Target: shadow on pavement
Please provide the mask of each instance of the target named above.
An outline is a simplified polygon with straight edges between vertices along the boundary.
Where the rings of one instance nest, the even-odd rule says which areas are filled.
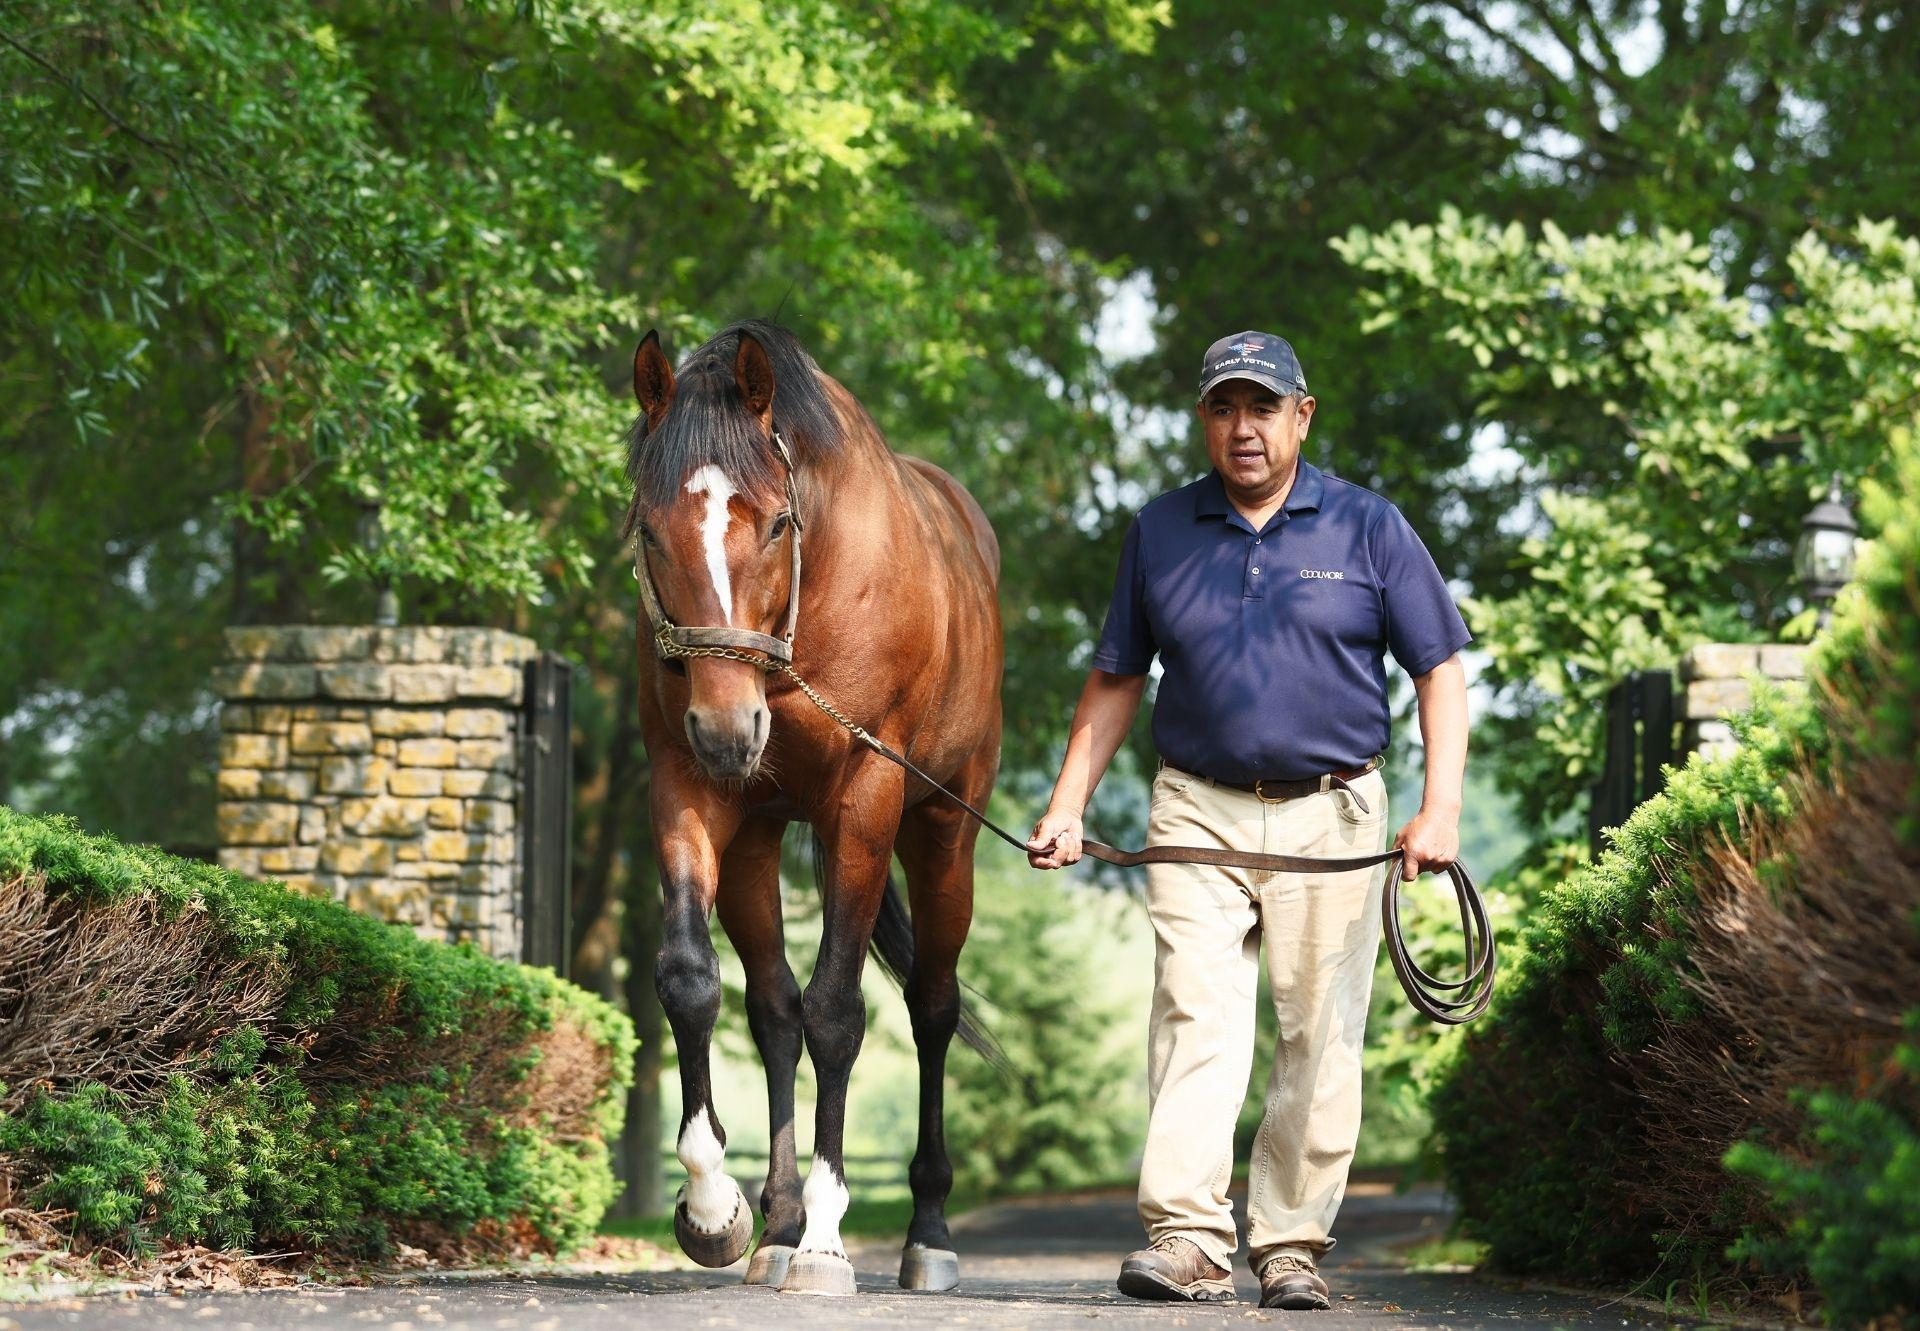
[[[25,1331],[81,1326],[159,1331],[204,1327],[328,1329],[555,1331],[629,1331],[633,1328],[775,1327],[787,1331],[817,1328],[959,1326],[970,1328],[1221,1327],[1267,1324],[1333,1327],[1358,1323],[1385,1331],[1404,1327],[1459,1331],[1473,1327],[1650,1325],[1659,1320],[1601,1299],[1510,1290],[1468,1274],[1410,1273],[1391,1265],[1393,1247],[1443,1233],[1448,1213],[1443,1196],[1432,1188],[1396,1195],[1382,1185],[1356,1184],[1341,1214],[1341,1242],[1324,1266],[1337,1303],[1327,1314],[1259,1310],[1257,1284],[1241,1263],[1235,1271],[1242,1303],[1218,1305],[1146,1304],[1119,1296],[1112,1283],[1121,1257],[1142,1242],[1130,1194],[1113,1192],[999,1204],[960,1217],[953,1228],[962,1263],[962,1288],[947,1294],[904,1293],[894,1285],[898,1253],[892,1245],[868,1244],[854,1249],[860,1293],[852,1299],[808,1298],[740,1285],[744,1263],[724,1271],[431,1279],[404,1286],[318,1289],[183,1297],[99,1298],[13,1308],[0,1316]]]

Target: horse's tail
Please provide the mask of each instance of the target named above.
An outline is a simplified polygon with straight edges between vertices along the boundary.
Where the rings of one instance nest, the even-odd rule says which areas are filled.
[[[914,962],[914,934],[910,912],[890,868],[881,905],[870,941],[871,955],[895,986],[903,989]],[[1004,1077],[1011,1075],[1011,1066],[1004,1051],[983,1020],[976,1005],[963,992],[956,1034],[964,1044],[975,1051]],[[824,847],[816,835],[811,842],[816,883],[824,893],[828,879]]]

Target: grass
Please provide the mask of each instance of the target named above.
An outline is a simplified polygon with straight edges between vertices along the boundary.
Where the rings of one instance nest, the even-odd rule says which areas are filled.
[[[1398,1255],[1408,1271],[1458,1271],[1475,1269],[1485,1262],[1488,1250],[1485,1244],[1461,1238],[1438,1238],[1406,1249]]]

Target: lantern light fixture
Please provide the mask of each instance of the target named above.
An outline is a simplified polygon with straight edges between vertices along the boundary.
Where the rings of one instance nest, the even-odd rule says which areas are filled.
[[[1818,606],[1818,626],[1823,629],[1830,623],[1833,600],[1851,579],[1855,570],[1857,523],[1843,491],[1839,472],[1832,475],[1827,493],[1803,519],[1794,555],[1795,570],[1809,604]]]

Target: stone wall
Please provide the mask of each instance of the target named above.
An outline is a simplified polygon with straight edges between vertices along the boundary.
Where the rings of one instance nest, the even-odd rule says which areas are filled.
[[[1726,718],[1747,709],[1752,704],[1752,677],[1761,677],[1789,687],[1804,687],[1809,646],[1796,644],[1700,644],[1682,655],[1679,674],[1684,686],[1683,747],[1718,757],[1734,748],[1734,737]]]
[[[270,877],[448,942],[469,939],[493,955],[519,959],[518,720],[526,662],[537,654],[530,639],[495,629],[300,627],[229,628],[216,687],[223,698],[218,817],[221,864],[245,874]]]

